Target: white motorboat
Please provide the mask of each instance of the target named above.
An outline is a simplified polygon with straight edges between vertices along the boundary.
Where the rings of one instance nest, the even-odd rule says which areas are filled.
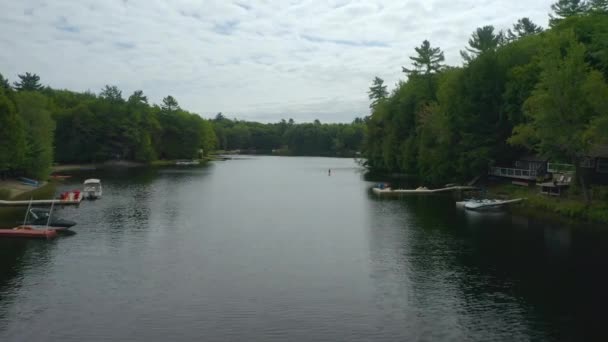
[[[101,198],[102,194],[102,190],[101,181],[98,179],[88,179],[84,181],[84,186],[83,193],[85,198],[90,199],[96,199]]]
[[[511,204],[517,203],[523,201],[522,197],[517,199],[509,200],[483,199],[479,200],[471,200],[456,202],[457,207],[464,208],[468,210],[479,211],[494,210],[498,210],[502,209]]]

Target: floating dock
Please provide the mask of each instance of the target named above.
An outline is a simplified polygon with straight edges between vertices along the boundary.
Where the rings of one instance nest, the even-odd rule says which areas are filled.
[[[452,186],[454,187],[449,187],[437,189],[392,189],[390,188],[382,189],[375,187],[373,188],[373,192],[378,195],[403,194],[431,194],[444,193],[458,191],[470,191],[479,190],[479,188],[471,186]]]
[[[78,205],[82,202],[83,198],[83,194],[79,192],[77,196],[69,196],[65,199],[59,199],[37,200],[22,200],[18,201],[0,200],[0,206],[13,207],[28,206],[32,205],[39,206],[52,206],[50,205],[59,206],[63,206]]]

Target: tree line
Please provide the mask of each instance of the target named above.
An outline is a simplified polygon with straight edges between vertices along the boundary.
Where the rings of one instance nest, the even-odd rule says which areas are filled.
[[[218,148],[222,150],[239,150],[256,151],[256,153],[270,153],[299,156],[354,156],[361,149],[364,136],[365,124],[361,118],[357,118],[351,124],[336,123],[326,124],[316,120],[312,123],[295,123],[293,119],[283,120],[277,123],[264,123],[233,120],[226,118],[222,113],[218,113],[213,121],[218,141]]]
[[[552,6],[549,29],[545,30],[526,18],[522,18],[508,31],[498,31],[492,26],[481,27],[474,31],[466,47],[461,53],[465,64],[458,67],[444,65],[444,52],[425,40],[410,58],[413,66],[401,68],[407,77],[389,93],[382,79],[375,77],[369,90],[371,115],[366,118],[367,128],[364,151],[368,167],[374,170],[405,173],[417,176],[426,183],[437,184],[466,180],[485,173],[490,165],[510,162],[523,153],[533,152],[554,160],[580,165],[581,160],[595,145],[606,143],[608,139],[608,40],[608,0],[560,0]],[[579,181],[585,191],[585,179],[581,175]]]
[[[158,159],[184,159],[197,158],[212,151],[216,145],[216,136],[211,122],[180,108],[174,97],[166,96],[161,105],[152,105],[141,90],[136,91],[127,98],[123,97],[122,92],[115,86],[106,86],[98,95],[90,92],[81,93],[41,86],[39,75],[25,73],[12,85],[0,74],[0,162],[0,171],[42,179],[49,175],[52,163],[92,163],[118,159],[142,162],[148,162]]]
[[[97,94],[90,92],[81,93],[67,90],[60,90],[41,85],[39,75],[28,73],[18,75],[19,81],[12,84],[0,74],[0,175],[24,175],[42,180],[49,175],[53,163],[67,164],[74,163],[94,163],[112,160],[126,160],[146,163],[159,159],[166,160],[199,158],[215,150],[254,150],[258,153],[277,153],[286,155],[352,156],[361,149],[365,127],[364,122],[359,118],[351,124],[322,124],[317,120],[313,123],[296,123],[292,120],[266,124],[228,119],[220,113],[213,120],[207,120],[196,114],[183,110],[173,96],[166,96],[160,105],[150,104],[143,91],[137,90],[125,98],[118,87],[107,85]]]

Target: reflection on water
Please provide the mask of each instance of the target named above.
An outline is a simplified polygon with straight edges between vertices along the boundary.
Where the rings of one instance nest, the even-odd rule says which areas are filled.
[[[541,222],[506,212],[480,213],[458,210],[450,196],[425,196],[386,200],[374,197],[356,164],[347,159],[256,157],[201,167],[121,170],[79,173],[58,190],[78,188],[84,178],[101,177],[104,187],[104,198],[57,211],[58,216],[78,221],[76,236],[47,241],[0,240],[0,341],[46,340],[57,341],[107,340],[174,341],[204,340],[209,341],[258,340],[262,341],[533,340],[605,340],[604,309],[608,301],[603,273],[608,263],[606,230]]]

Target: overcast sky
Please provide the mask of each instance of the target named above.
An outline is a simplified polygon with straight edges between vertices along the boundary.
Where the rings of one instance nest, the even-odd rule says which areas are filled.
[[[408,64],[408,58],[424,39],[444,49],[448,65],[461,65],[459,53],[476,27],[491,24],[498,28],[509,28],[519,17],[528,16],[536,23],[546,28],[552,0],[404,0],[382,1],[330,0],[210,0],[198,1],[124,0],[120,1],[58,0],[39,1],[27,0],[0,0],[0,73],[14,81],[19,73],[32,72],[39,74],[43,84],[78,91],[90,90],[98,93],[105,84],[118,85],[125,97],[141,88],[153,103],[159,103],[164,95],[173,95],[184,109],[209,117],[220,111],[229,117],[267,122],[293,118],[298,122],[319,119],[323,122],[349,122],[368,113],[367,90],[374,76],[380,76],[392,88],[397,81],[404,78],[400,66]]]

